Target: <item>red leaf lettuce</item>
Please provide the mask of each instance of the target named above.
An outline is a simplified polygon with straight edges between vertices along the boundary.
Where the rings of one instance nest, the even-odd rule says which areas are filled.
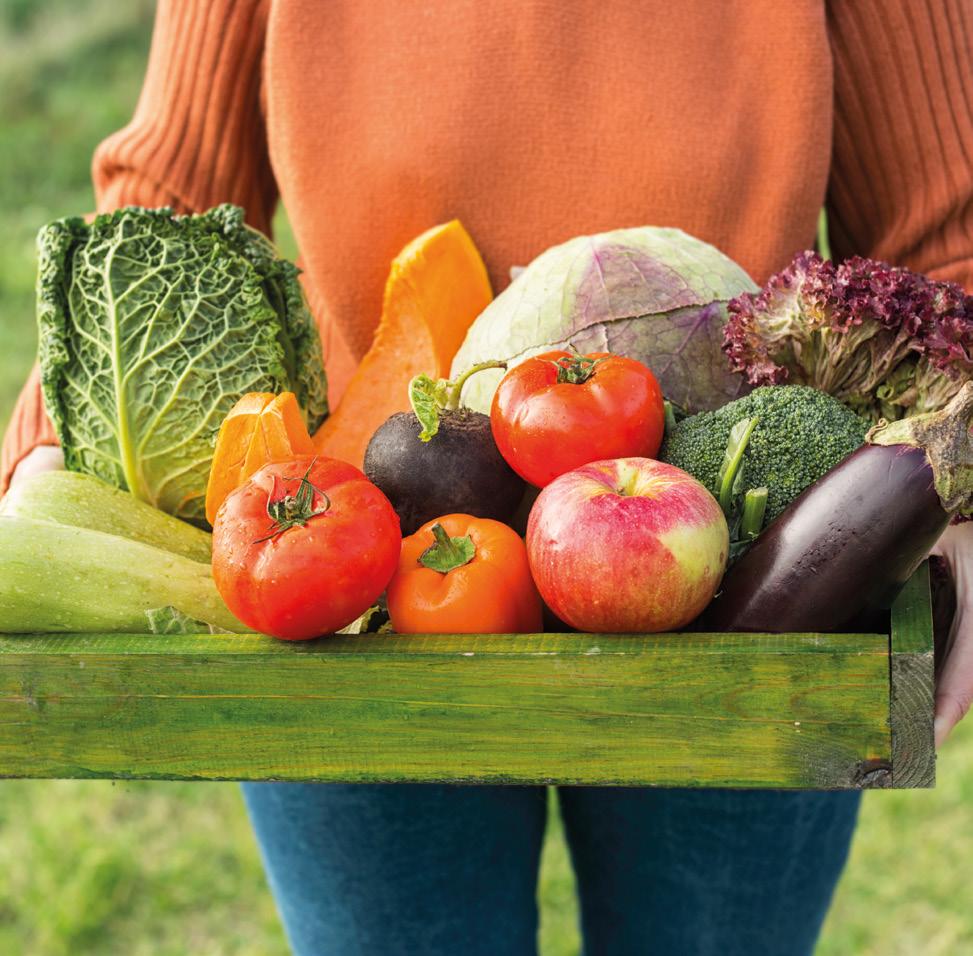
[[[857,256],[836,265],[813,252],[803,252],[756,293],[745,292],[729,302],[723,347],[733,370],[745,374],[752,385],[789,383],[809,385],[828,392],[870,420],[894,420],[942,408],[962,385],[973,377],[973,299],[954,283],[934,280],[909,270]]]

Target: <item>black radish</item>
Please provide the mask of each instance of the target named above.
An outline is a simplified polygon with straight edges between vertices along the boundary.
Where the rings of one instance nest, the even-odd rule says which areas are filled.
[[[704,628],[725,631],[838,631],[867,615],[888,607],[956,514],[969,514],[973,507],[973,382],[965,384],[943,410],[873,427],[864,444],[797,498],[763,533],[726,575],[719,593],[700,620]]]
[[[496,446],[488,416],[459,406],[459,397],[468,376],[485,368],[495,368],[502,363],[488,362],[475,367],[454,381],[434,380],[422,374],[411,381],[409,391],[413,411],[394,414],[377,429],[367,447],[362,470],[387,495],[399,517],[403,535],[411,535],[425,522],[456,512],[510,523],[523,497],[526,483],[508,466]]]

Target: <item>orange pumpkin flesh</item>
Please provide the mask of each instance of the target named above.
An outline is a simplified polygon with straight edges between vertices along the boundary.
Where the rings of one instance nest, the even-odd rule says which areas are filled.
[[[220,428],[206,493],[206,518],[212,525],[224,499],[266,463],[314,453],[313,447],[294,393],[286,392],[276,396],[270,393],[249,393],[243,396],[230,411]]]
[[[269,462],[285,460],[296,456],[314,454],[314,448],[294,393],[286,392],[277,396],[261,412],[247,452],[241,483]]]
[[[206,492],[206,516],[211,526],[219,507],[226,496],[241,483],[240,475],[244,467],[248,450],[257,427],[260,412],[275,399],[272,393],[254,393],[246,393],[233,407],[222,422],[218,436]]]
[[[351,379],[338,406],[314,436],[315,451],[362,467],[366,445],[374,432],[392,413],[409,410],[408,383],[419,373],[448,378],[452,359],[462,342],[471,323],[493,298],[486,268],[470,236],[457,219],[428,230],[408,244],[393,261],[384,292],[382,315],[372,346]]]

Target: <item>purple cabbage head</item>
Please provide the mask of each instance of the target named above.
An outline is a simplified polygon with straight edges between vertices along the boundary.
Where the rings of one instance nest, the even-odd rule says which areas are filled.
[[[720,349],[728,299],[756,287],[744,270],[716,248],[675,228],[639,227],[576,238],[542,253],[477,317],[452,364],[453,377],[478,363],[493,359],[505,360],[509,367],[544,351],[575,348],[582,352],[606,351],[639,359],[653,370],[665,396],[689,412],[715,409],[749,391],[744,377],[730,370]],[[502,372],[483,371],[472,377],[463,390],[464,405],[487,412]]]

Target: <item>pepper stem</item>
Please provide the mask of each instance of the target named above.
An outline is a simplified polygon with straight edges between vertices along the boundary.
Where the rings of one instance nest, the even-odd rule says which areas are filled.
[[[418,560],[420,564],[435,571],[445,574],[472,561],[476,554],[476,547],[470,536],[450,537],[445,528],[438,521],[431,530],[435,539],[435,543],[422,552]]]

